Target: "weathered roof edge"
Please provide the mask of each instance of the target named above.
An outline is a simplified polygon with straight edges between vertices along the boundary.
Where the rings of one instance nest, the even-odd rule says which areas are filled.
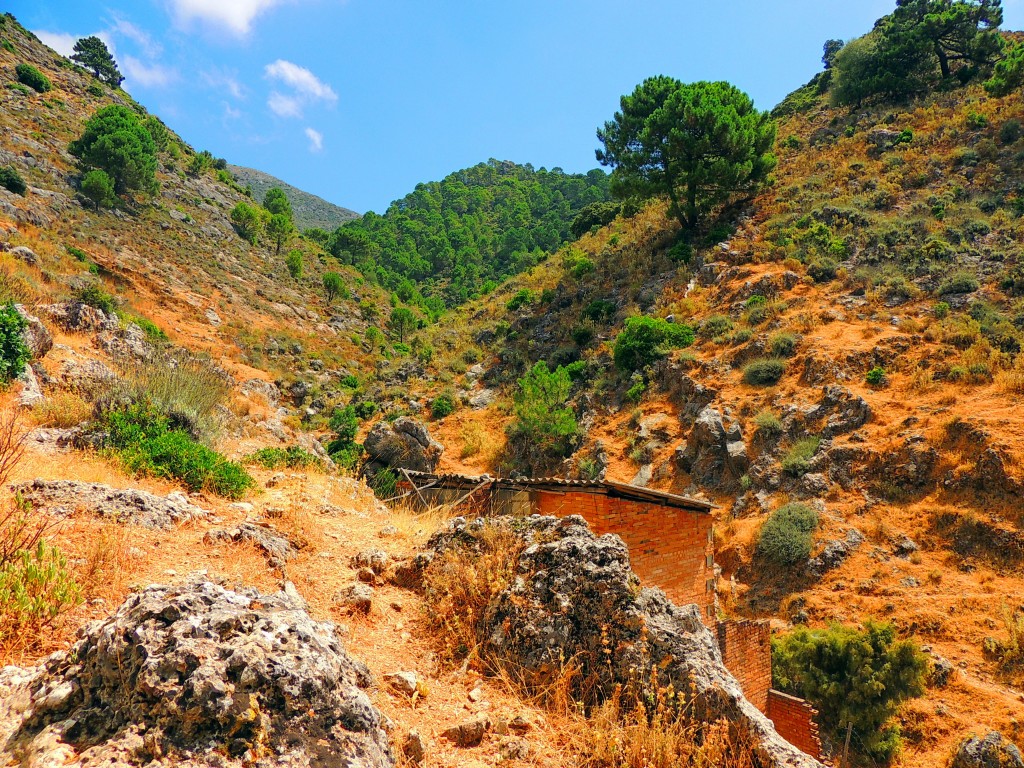
[[[568,490],[575,490],[583,492],[604,493],[611,496],[635,500],[656,502],[668,506],[696,511],[709,512],[716,507],[710,502],[614,481],[599,481],[571,480],[553,477],[512,479],[494,477],[486,474],[477,476],[452,473],[440,474],[404,470],[410,477],[432,483],[432,488],[447,487],[456,487],[467,490],[486,485],[510,488],[549,490],[556,492]]]

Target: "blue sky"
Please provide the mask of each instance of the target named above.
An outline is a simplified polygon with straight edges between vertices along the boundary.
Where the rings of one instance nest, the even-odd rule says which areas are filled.
[[[259,168],[342,206],[380,212],[416,185],[492,157],[581,172],[594,167],[595,129],[614,114],[619,98],[646,77],[663,73],[686,81],[728,79],[751,94],[760,108],[769,108],[819,70],[822,42],[833,37],[848,39],[868,31],[876,18],[892,10],[895,0],[509,0],[500,3],[487,0],[161,0],[8,0],[5,8],[50,45],[67,53],[76,38],[97,33],[111,45],[131,93],[198,149],[206,149],[237,164]],[[1005,0],[1007,29],[1024,27],[1024,0]]]

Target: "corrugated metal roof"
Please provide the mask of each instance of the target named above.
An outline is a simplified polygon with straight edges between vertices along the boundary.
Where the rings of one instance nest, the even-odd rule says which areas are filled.
[[[576,490],[584,492],[599,493],[633,500],[648,501],[672,507],[707,512],[716,507],[710,502],[614,481],[598,481],[574,480],[553,477],[537,478],[499,478],[486,475],[473,476],[450,473],[444,474],[434,474],[404,470],[409,476],[431,484],[432,488],[455,487],[467,490],[485,486],[501,488],[558,492]]]

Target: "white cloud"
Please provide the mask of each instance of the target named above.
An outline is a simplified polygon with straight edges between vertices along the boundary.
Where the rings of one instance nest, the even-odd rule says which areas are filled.
[[[276,114],[282,117],[301,117],[302,113],[302,105],[299,98],[292,96],[287,96],[273,90],[269,95],[267,105]]]
[[[176,71],[156,63],[147,64],[129,55],[125,55],[120,63],[125,75],[126,82],[148,88],[159,87],[164,87],[176,81],[178,76]]]
[[[252,22],[258,15],[282,2],[282,0],[170,0],[170,4],[179,22],[184,24],[196,19],[227,30],[239,36],[246,36],[250,30]]]
[[[116,17],[109,31],[112,33],[129,39],[136,43],[148,59],[154,59],[160,56],[163,50],[161,45],[154,40],[149,34],[133,23],[120,17]]]
[[[233,98],[237,100],[244,100],[246,96],[246,90],[233,73],[221,70],[217,68],[214,68],[203,72],[202,71],[201,76],[205,84],[211,88],[225,92]]]
[[[332,88],[307,69],[288,61],[279,59],[265,66],[265,76],[292,91],[284,94],[279,90],[273,90],[269,95],[267,103],[272,112],[282,117],[301,117],[304,105],[319,101],[333,103],[337,101],[337,95]]]
[[[331,87],[322,81],[309,70],[305,68],[288,61],[278,59],[264,68],[267,77],[278,80],[291,87],[300,94],[312,99],[333,102],[337,100],[337,96]]]
[[[323,137],[322,133],[310,127],[306,127],[305,133],[310,142],[309,148],[312,153],[320,152],[323,147]]]
[[[233,107],[227,101],[223,102],[225,120],[235,120],[240,119],[243,115],[242,111]]]
[[[53,32],[41,30],[35,30],[34,33],[42,42],[65,57],[69,57],[73,52],[73,48],[74,44],[79,38],[73,35],[59,32]]]

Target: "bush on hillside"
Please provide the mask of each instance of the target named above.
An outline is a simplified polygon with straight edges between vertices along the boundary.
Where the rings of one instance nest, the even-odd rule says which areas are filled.
[[[61,552],[40,539],[32,550],[19,550],[0,564],[0,647],[17,640],[30,641],[52,626],[61,615],[78,606],[82,600],[82,592]]]
[[[785,358],[792,357],[795,353],[797,348],[798,340],[794,334],[788,333],[780,333],[773,336],[770,340],[769,344],[772,355],[777,358]]]
[[[120,105],[110,105],[97,110],[86,123],[82,136],[69,145],[70,153],[80,159],[85,168],[96,168],[102,170],[113,180],[115,192],[120,195],[133,190],[155,193],[159,189],[155,174],[157,165],[156,147],[151,134],[134,109]]]
[[[713,339],[724,336],[734,328],[732,320],[728,317],[724,315],[712,315],[702,322],[699,328],[699,334],[702,338],[709,339]]]
[[[118,304],[117,299],[111,294],[106,291],[97,283],[90,283],[73,292],[73,298],[77,301],[100,310],[109,315],[113,315],[116,313]]]
[[[797,441],[790,449],[781,461],[782,470],[794,476],[801,476],[809,472],[811,460],[820,445],[821,439],[816,436],[808,436]]]
[[[514,396],[514,421],[508,427],[509,447],[516,462],[533,472],[545,469],[555,462],[569,455],[576,446],[579,435],[579,425],[569,402],[572,381],[567,369],[560,366],[552,371],[545,362],[540,361],[518,381],[518,390]]]
[[[763,358],[752,361],[743,368],[743,381],[748,384],[756,386],[764,386],[776,384],[781,378],[785,372],[786,365],[783,360],[775,358]]]
[[[22,374],[31,355],[24,337],[24,332],[27,325],[26,319],[18,312],[13,303],[9,303],[0,308],[0,384],[5,385]]]
[[[436,419],[444,418],[454,412],[456,405],[454,400],[451,395],[445,393],[438,396],[431,401],[430,406],[432,416]]]
[[[781,421],[777,415],[772,412],[767,410],[763,410],[756,414],[753,421],[758,433],[771,434],[776,434],[781,433],[783,426]]]
[[[772,670],[774,687],[807,700],[818,710],[820,724],[832,737],[833,743],[843,743],[849,726],[853,750],[870,761],[887,763],[898,753],[901,743],[899,726],[891,722],[901,702],[923,694],[928,663],[917,643],[909,639],[898,640],[893,625],[867,622],[863,629],[834,625],[826,629],[811,630],[804,628],[772,639]]]
[[[811,553],[813,533],[818,524],[818,515],[811,507],[800,503],[790,503],[774,511],[760,529],[757,544],[757,555],[777,565],[784,566],[795,565],[806,561]]]
[[[298,280],[302,278],[304,266],[303,261],[303,256],[301,251],[296,249],[289,252],[285,260],[286,266],[290,275],[293,279]]]
[[[534,299],[533,293],[528,289],[523,288],[519,290],[506,304],[506,309],[509,311],[516,311],[530,303],[532,303]]]
[[[979,289],[979,283],[977,277],[969,272],[957,272],[952,275],[941,283],[938,290],[939,295],[970,293]]]
[[[664,319],[647,316],[635,316],[627,319],[623,331],[618,334],[614,343],[613,356],[616,367],[627,372],[637,371],[663,357],[672,349],[688,347],[694,342],[694,331],[689,325],[670,323]]]
[[[8,166],[0,167],[0,185],[10,192],[24,196],[27,190],[27,184],[15,168]]]
[[[16,75],[19,82],[33,89],[39,93],[43,93],[51,90],[52,85],[48,78],[34,66],[25,63],[21,63],[16,66]]]
[[[231,499],[241,498],[256,483],[242,466],[230,461],[214,450],[198,442],[150,403],[137,403],[120,410],[112,410],[105,414],[104,425],[108,434],[106,444],[120,459],[126,470],[132,473],[180,480],[191,492],[206,491]]]
[[[82,178],[80,188],[82,195],[92,202],[96,210],[102,207],[112,207],[117,200],[113,181],[105,171],[98,169],[94,169],[87,172]]]
[[[257,244],[265,229],[265,216],[261,214],[261,209],[243,201],[238,203],[230,212],[229,217],[238,234],[253,245]]]
[[[343,296],[347,291],[344,280],[340,274],[336,272],[330,271],[324,274],[322,278],[322,283],[326,300],[328,304],[332,304],[335,298],[339,296]]]
[[[283,469],[324,469],[324,463],[321,458],[297,445],[293,445],[285,448],[273,447],[266,447],[249,454],[245,459],[246,463],[258,465],[268,470]]]

